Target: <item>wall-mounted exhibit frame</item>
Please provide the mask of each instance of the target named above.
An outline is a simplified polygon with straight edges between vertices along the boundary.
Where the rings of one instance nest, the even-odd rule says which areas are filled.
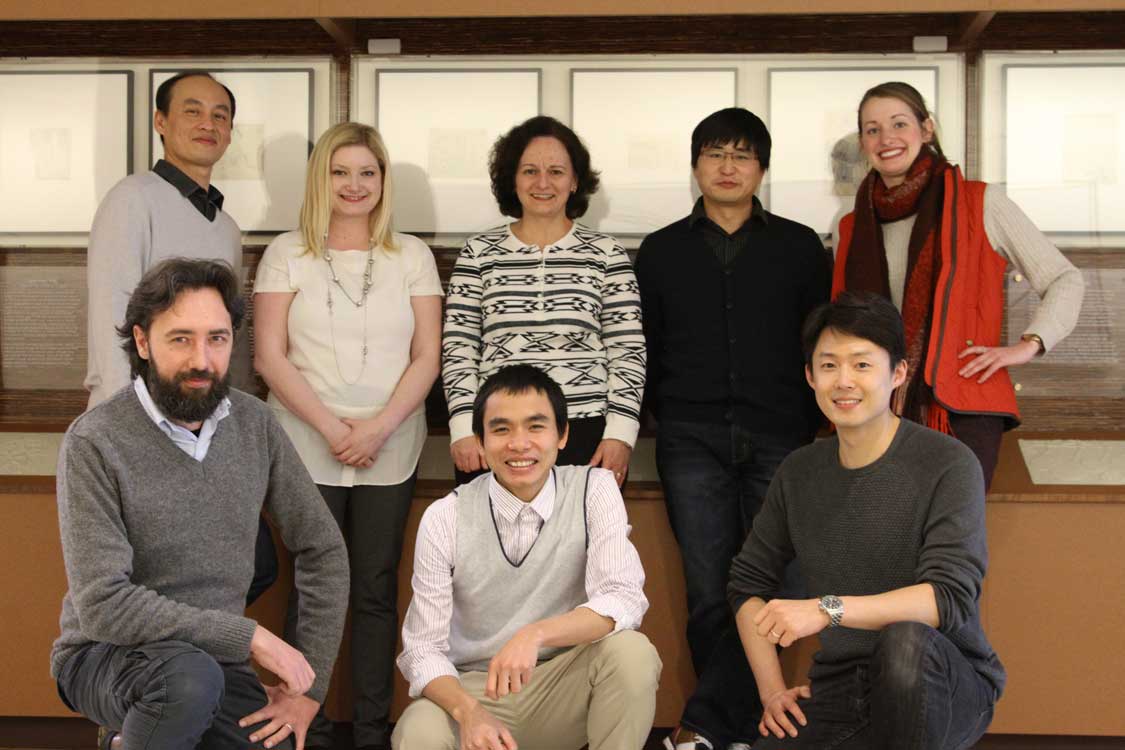
[[[424,144],[430,130],[460,126],[472,111],[491,112],[492,96],[487,89],[454,92],[466,109],[448,111],[419,92],[400,85],[402,101],[410,103],[410,112],[392,111],[385,83],[427,71],[448,75],[449,71],[538,70],[541,111],[573,126],[589,147],[594,168],[602,171],[602,185],[582,222],[620,237],[627,246],[637,246],[645,234],[688,214],[697,195],[689,159],[691,131],[700,118],[717,109],[733,105],[750,108],[771,126],[774,153],[760,195],[767,208],[809,224],[825,237],[832,233],[836,218],[851,207],[853,197],[834,194],[831,155],[838,139],[855,130],[855,107],[867,86],[900,77],[919,81],[936,102],[942,145],[952,161],[963,162],[965,149],[964,62],[959,54],[922,55],[736,56],[732,55],[592,56],[395,58],[355,57],[351,80],[351,118],[380,127],[396,170],[396,225],[444,244],[458,243],[466,234],[494,225],[499,218],[485,180],[486,156],[480,155],[474,197],[439,184],[424,166],[434,151]],[[494,120],[495,135],[523,119],[512,112],[506,124]],[[806,121],[821,100],[830,102],[811,123]],[[462,149],[452,153],[459,168],[470,167],[461,160],[468,152]],[[446,216],[458,216],[459,222],[443,221]],[[472,205],[476,219],[463,207]]]
[[[99,70],[84,64],[62,63],[30,66],[0,64],[0,136],[0,236],[86,233],[102,196],[133,169],[133,107],[134,73],[129,70]]]
[[[785,64],[768,69],[769,100],[768,119],[773,147],[769,172],[769,210],[812,227],[823,236],[835,233],[839,219],[853,209],[856,188],[868,171],[867,161],[860,151],[857,135],[857,107],[866,90],[886,81],[904,81],[920,91],[935,118],[944,153],[955,163],[964,164],[964,71],[961,57],[953,55],[884,58],[876,64],[864,60],[834,61],[828,66],[818,63]]]
[[[333,109],[333,66],[330,58],[244,58],[236,59],[82,59],[30,61],[0,58],[0,85],[7,85],[3,101],[20,101],[24,106],[0,108],[0,151],[29,140],[30,129],[42,131],[35,146],[21,146],[14,161],[0,156],[0,183],[5,209],[0,215],[0,246],[83,247],[97,206],[112,186],[127,174],[148,169],[161,152],[151,139],[154,79],[182,69],[205,69],[228,81],[236,97],[235,139],[214,172],[215,184],[226,196],[224,207],[247,234],[275,233],[295,227],[302,196],[305,166],[311,143],[330,126]],[[47,174],[49,200],[41,200],[35,180],[7,183],[9,174]],[[257,73],[271,76],[286,70],[295,71],[301,82],[287,81],[284,87],[271,84],[267,91]],[[18,79],[34,82],[35,91],[25,91],[30,84],[7,84]],[[250,244],[261,244],[264,236],[249,238]],[[83,76],[76,84],[66,76]],[[266,182],[250,177],[260,172]],[[69,143],[69,161],[62,157]]]
[[[1120,246],[1125,240],[1125,97],[1125,56],[1119,52],[1064,53],[1042,53],[985,54],[982,63],[981,110],[981,154],[982,176],[986,181],[1004,184],[1008,194],[1040,229],[1067,245]]]
[[[244,232],[274,234],[294,228],[303,198],[307,159],[317,137],[330,126],[328,96],[329,63],[325,61],[301,64],[294,61],[241,63],[192,60],[183,65],[154,67],[149,72],[148,85],[150,102],[161,83],[183,69],[204,69],[233,91],[237,104],[231,144],[223,158],[216,165],[211,179],[225,197],[224,208]],[[149,127],[149,163],[163,156],[162,147],[156,131]]]
[[[411,233],[468,235],[505,222],[491,194],[487,165],[488,154],[495,140],[512,126],[541,112],[541,70],[531,67],[426,67],[376,69],[373,82],[374,122],[388,146],[395,188],[394,215],[396,228]]]
[[[619,237],[640,236],[681,217],[694,200],[690,150],[683,139],[705,115],[735,105],[737,97],[737,68],[572,68],[570,122],[585,142],[601,175],[601,189],[594,197],[584,221]]]

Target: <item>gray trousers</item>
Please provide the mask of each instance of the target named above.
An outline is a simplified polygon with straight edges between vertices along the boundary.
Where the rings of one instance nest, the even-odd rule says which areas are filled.
[[[218,664],[211,656],[187,642],[163,641],[135,646],[117,646],[106,643],[94,643],[75,653],[65,664],[58,680],[59,694],[71,708],[99,724],[122,733],[124,750],[244,750],[265,747],[260,743],[249,743],[249,735],[266,722],[240,729],[237,721],[263,707],[268,701],[258,678],[248,663]],[[274,747],[293,748],[291,738]]]

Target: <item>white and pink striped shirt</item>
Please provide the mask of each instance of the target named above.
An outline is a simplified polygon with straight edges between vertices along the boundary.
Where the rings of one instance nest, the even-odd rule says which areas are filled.
[[[448,656],[452,610],[452,574],[456,552],[456,493],[451,493],[429,507],[422,518],[416,541],[412,582],[413,594],[402,629],[403,650],[396,663],[410,685],[410,697],[418,697],[428,683],[439,676],[459,676]],[[614,620],[614,630],[637,629],[649,604],[643,590],[645,575],[638,553],[628,538],[631,531],[622,498],[611,471],[592,468],[586,502],[588,541],[585,586],[588,601],[581,605]],[[553,471],[542,490],[527,504],[504,488],[493,476],[489,481],[489,494],[493,502],[494,518],[504,552],[511,561],[518,562],[525,556],[554,510],[556,488]]]

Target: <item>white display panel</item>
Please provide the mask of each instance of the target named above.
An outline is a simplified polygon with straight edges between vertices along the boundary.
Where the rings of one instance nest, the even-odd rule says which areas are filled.
[[[517,124],[540,113],[540,72],[536,69],[394,69],[375,72],[375,123],[390,153],[395,190],[394,226],[405,232],[471,234],[505,222],[490,191],[488,155],[495,140]]]
[[[237,100],[231,143],[223,158],[215,165],[211,181],[225,195],[224,208],[244,232],[281,232],[295,227],[303,197],[307,159],[318,132],[315,105],[317,98],[313,68],[222,68],[193,64],[182,69],[206,69],[231,90]],[[181,69],[155,69],[150,72],[150,102],[161,83],[176,74]],[[162,157],[163,149],[158,134],[150,129],[151,164]]]
[[[690,160],[690,134],[699,121],[716,110],[734,106],[737,98],[737,72],[734,68],[718,69],[688,69],[572,70],[572,127],[590,149],[593,167],[601,172],[601,189],[592,199],[584,223],[615,235],[644,235],[682,217],[692,209],[694,185]]]
[[[853,209],[856,187],[868,170],[866,159],[860,152],[857,135],[857,107],[864,93],[874,86],[889,81],[902,81],[916,87],[936,116],[943,148],[950,161],[960,161],[961,154],[949,148],[957,139],[946,139],[942,122],[951,122],[955,128],[962,128],[960,121],[945,118],[940,106],[945,103],[939,95],[939,70],[938,66],[896,67],[889,66],[836,69],[770,69],[769,74],[769,123],[773,145],[769,175],[769,208],[773,212],[807,225],[822,235],[834,233],[840,218]]]
[[[87,232],[102,196],[132,169],[132,73],[128,71],[81,71],[40,69],[33,71],[0,71],[0,165],[0,233],[42,234]]]
[[[1004,180],[1008,194],[1042,231],[1056,233],[1100,234],[1125,232],[1125,65],[1099,65],[1093,63],[1062,65],[1004,65],[1003,70],[1004,102]]]
[[[494,117],[494,109],[508,114],[495,123],[497,136],[522,118],[510,111],[515,90],[465,76],[482,72],[508,81],[534,70],[538,77],[538,111],[570,125],[590,148],[594,168],[601,172],[602,184],[581,222],[619,237],[627,247],[637,247],[646,233],[688,214],[698,193],[690,166],[690,134],[703,117],[725,106],[743,106],[761,117],[772,130],[774,157],[759,194],[767,209],[813,224],[824,236],[833,232],[836,215],[852,208],[853,197],[833,195],[831,156],[836,140],[855,131],[854,112],[863,91],[871,85],[898,77],[917,82],[936,109],[942,146],[951,160],[962,164],[965,151],[965,75],[963,55],[944,53],[889,55],[665,55],[405,58],[357,57],[351,75],[351,118],[379,127],[396,166],[395,227],[425,235],[437,244],[458,244],[466,235],[500,221],[484,173],[486,156],[478,159],[481,171],[476,178],[463,177],[468,154],[489,139],[463,137],[432,150],[433,128],[461,130],[478,118]],[[771,76],[788,72],[806,82],[804,90],[774,83]],[[440,153],[439,178],[430,173],[430,158]],[[398,86],[394,107],[385,91],[392,80]],[[773,183],[781,184],[780,202],[774,198]],[[788,182],[803,183],[787,191]]]

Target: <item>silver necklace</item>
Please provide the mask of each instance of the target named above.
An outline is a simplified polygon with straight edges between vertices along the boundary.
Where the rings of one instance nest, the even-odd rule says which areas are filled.
[[[343,285],[338,277],[334,267],[331,251],[325,248],[324,256],[329,269],[331,280],[349,302],[357,308],[363,308],[363,340],[361,350],[361,367],[355,378],[349,381],[344,375],[340,366],[335,338],[332,286],[328,284],[327,291],[327,308],[330,321],[330,331],[336,368],[341,380],[347,385],[354,385],[359,382],[365,369],[368,353],[367,301],[369,292],[372,286],[373,257],[373,247],[368,248],[368,257],[364,272],[362,289],[358,300],[352,297]]]

